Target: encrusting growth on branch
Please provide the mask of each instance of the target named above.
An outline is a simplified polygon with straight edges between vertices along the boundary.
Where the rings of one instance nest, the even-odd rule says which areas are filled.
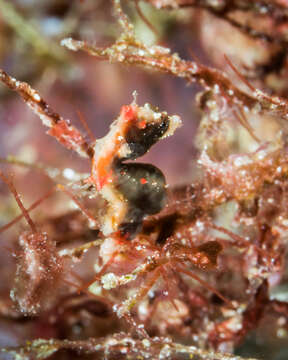
[[[113,63],[122,63],[126,65],[131,65],[142,66],[147,69],[166,73],[184,79],[189,83],[196,82],[203,86],[205,90],[210,90],[224,97],[229,105],[245,109],[248,111],[262,112],[267,111],[280,117],[287,119],[288,115],[288,102],[284,99],[266,94],[260,90],[255,88],[241,75],[241,79],[247,86],[247,90],[250,90],[250,95],[237,88],[225,74],[219,70],[203,65],[195,61],[182,60],[177,53],[171,53],[171,49],[156,45],[149,46],[138,40],[135,37],[132,25],[120,7],[118,0],[115,6],[123,32],[119,38],[113,45],[103,48],[91,45],[84,41],[76,40],[69,38],[63,39],[61,44],[71,50],[76,51],[82,50],[93,56],[95,56],[100,60],[108,60]]]
[[[282,44],[283,46],[288,43],[285,35],[285,31],[282,33],[278,28],[280,23],[285,23],[288,18],[288,6],[283,2],[259,0],[260,1],[240,0],[233,1],[227,0],[217,0],[213,1],[207,0],[143,0],[158,9],[173,9],[186,8],[203,9],[217,17],[224,20],[242,32],[250,37],[266,41],[270,43]],[[254,18],[255,17],[259,16],[260,18],[269,15],[270,23],[274,31],[268,34],[267,32],[258,31],[251,26],[242,23],[236,20],[234,15],[238,12],[252,13]]]
[[[182,360],[183,356],[188,359],[209,360],[241,360],[244,358],[237,356],[223,353],[219,353],[198,349],[193,346],[187,346],[175,343],[163,338],[155,338],[140,340],[136,340],[124,333],[120,333],[106,338],[94,339],[92,338],[87,341],[51,340],[38,339],[32,342],[19,350],[18,348],[9,348],[1,350],[7,353],[17,356],[19,360],[23,360],[28,356],[34,355],[37,359],[44,359],[61,350],[66,350],[75,351],[81,354],[93,354],[101,357],[105,356],[107,360],[114,359],[117,357],[122,358],[125,353],[125,359],[130,360],[137,358],[150,358],[168,360]],[[256,359],[248,358],[245,360],[254,360]]]
[[[17,92],[25,102],[40,119],[44,125],[50,128],[47,133],[52,136],[53,136],[63,145],[67,148],[75,150],[80,156],[91,157],[91,149],[81,134],[74,126],[70,125],[69,121],[62,118],[58,113],[54,112],[50,106],[43,100],[37,91],[30,87],[30,85],[24,82],[19,81],[10,76],[0,68],[0,80],[12,90]]]
[[[10,179],[0,171],[0,178],[7,184],[15,199],[21,211],[31,230],[23,232],[19,238],[19,244],[22,250],[21,255],[17,257],[17,268],[15,277],[14,286],[10,293],[12,300],[16,303],[19,310],[25,314],[34,315],[38,313],[41,308],[48,305],[47,300],[47,296],[50,291],[52,283],[56,289],[55,282],[62,270],[63,263],[57,253],[55,242],[49,238],[47,233],[38,231],[28,212],[25,208],[15,187]]]

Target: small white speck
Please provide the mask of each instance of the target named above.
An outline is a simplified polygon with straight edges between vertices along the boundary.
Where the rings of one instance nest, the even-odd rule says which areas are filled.
[[[61,46],[64,46],[73,51],[77,51],[78,49],[78,48],[75,43],[73,39],[71,38],[66,38],[64,39],[60,42]]]
[[[66,179],[71,180],[73,180],[75,176],[75,173],[73,169],[69,168],[65,168],[63,171],[63,175]]]
[[[150,347],[151,344],[149,340],[147,339],[146,339],[142,340],[142,342],[143,346],[148,347],[146,348]]]
[[[217,95],[219,92],[219,86],[217,83],[214,87],[214,91]]]
[[[36,92],[33,96],[33,99],[38,102],[42,99],[41,98],[39,94],[37,93]]]

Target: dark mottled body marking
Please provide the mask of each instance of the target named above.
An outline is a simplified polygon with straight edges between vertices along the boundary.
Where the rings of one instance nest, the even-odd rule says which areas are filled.
[[[129,127],[129,128],[126,134],[125,139],[132,153],[125,159],[121,159],[124,160],[131,159],[135,159],[145,154],[150,148],[153,145],[165,134],[169,127],[169,120],[167,116],[162,115],[161,123],[150,123],[146,124],[145,128],[139,128],[136,124]]]
[[[163,173],[157,168],[151,164],[133,163],[124,164],[120,163],[116,166],[115,173],[116,173],[115,184],[117,189],[126,199],[129,205],[128,213],[124,221],[121,225],[121,230],[130,234],[138,231],[142,223],[143,217],[147,215],[155,214],[162,210],[166,202],[167,192],[165,187],[166,183]]]

